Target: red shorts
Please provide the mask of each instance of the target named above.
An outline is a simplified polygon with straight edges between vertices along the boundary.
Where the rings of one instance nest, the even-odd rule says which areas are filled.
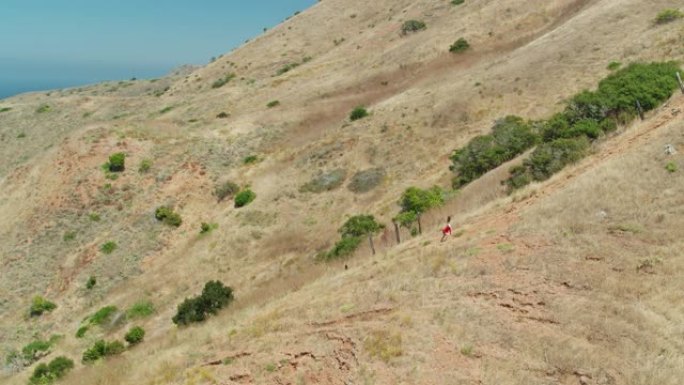
[[[452,228],[450,226],[446,226],[446,227],[442,229],[443,236],[444,235],[451,235],[452,231]]]

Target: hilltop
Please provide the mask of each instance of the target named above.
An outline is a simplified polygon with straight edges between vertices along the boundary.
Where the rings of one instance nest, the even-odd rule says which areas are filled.
[[[453,191],[450,156],[505,116],[516,115],[537,122],[564,110],[568,99],[631,63],[684,60],[684,25],[680,18],[667,23],[654,23],[660,11],[681,6],[677,1],[597,0],[520,1],[388,1],[324,0],[204,67],[187,69],[159,79],[112,82],[85,87],[21,95],[0,101],[0,265],[0,347],[7,384],[25,384],[38,364],[64,355],[76,363],[60,384],[399,384],[678,384],[684,373],[682,282],[684,263],[681,254],[684,225],[681,210],[684,97],[677,93],[653,110],[593,142],[586,156],[549,178],[510,193],[502,183],[530,150]],[[392,219],[400,212],[399,199],[408,187],[430,188],[436,184],[446,192],[446,203],[422,215],[422,236],[401,228],[402,244],[396,244]],[[172,323],[178,305],[215,279],[233,288],[234,301],[203,322],[184,327]],[[375,236],[375,256],[365,242],[346,260],[320,261],[340,238],[338,230],[350,216],[369,213],[386,227]],[[90,364],[81,363],[82,353],[100,339],[120,341],[132,325],[145,328],[145,340],[119,355]],[[55,335],[47,356],[22,369],[5,359],[28,343]],[[28,316],[32,301],[38,294],[57,306],[38,317]],[[254,191],[255,199],[239,209],[231,198],[236,189]],[[455,236],[441,244],[439,230],[446,216],[452,214]],[[117,152],[126,155],[123,173],[113,167]],[[349,113],[362,105],[369,115],[353,121]],[[466,50],[449,52],[460,37],[469,43]]]

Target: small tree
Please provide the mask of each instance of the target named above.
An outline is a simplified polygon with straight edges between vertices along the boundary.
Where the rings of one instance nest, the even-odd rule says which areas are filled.
[[[460,53],[470,48],[470,44],[463,38],[459,38],[458,40],[453,43],[450,47],[449,51],[452,53]]]
[[[401,30],[403,35],[405,35],[411,32],[415,32],[423,30],[427,28],[426,24],[422,21],[416,20],[407,20],[407,21],[403,23]]]
[[[369,242],[373,255],[375,254],[375,250],[373,242],[373,235],[381,231],[385,226],[377,222],[376,221],[373,215],[357,215],[348,219],[345,223],[339,230],[343,238],[350,237],[355,237],[359,238],[368,235]]]
[[[250,189],[246,188],[235,196],[234,203],[236,208],[240,208],[245,206],[252,202],[256,198],[256,194]]]
[[[444,202],[442,190],[438,186],[434,186],[433,188],[425,190],[415,187],[410,187],[403,193],[400,201],[400,205],[402,209],[401,213],[405,215],[399,217],[399,219],[406,221],[412,218],[412,215],[407,213],[413,213],[418,224],[418,230],[422,235],[421,215],[425,212],[432,208],[440,205]]]

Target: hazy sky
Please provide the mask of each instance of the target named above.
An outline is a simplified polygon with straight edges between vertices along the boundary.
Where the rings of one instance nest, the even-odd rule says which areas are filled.
[[[317,0],[192,0],[114,0],[0,0],[0,98],[20,92],[77,85],[106,80],[153,77],[161,76],[173,68],[183,64],[204,64],[213,56],[217,56],[261,33],[264,27],[273,27],[287,17],[314,4]]]

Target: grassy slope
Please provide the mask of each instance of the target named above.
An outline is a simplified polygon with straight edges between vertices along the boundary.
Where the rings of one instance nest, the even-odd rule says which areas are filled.
[[[83,316],[110,302],[124,307],[143,297],[153,300],[160,312],[145,322],[149,341],[116,361],[68,377],[70,383],[202,383],[247,373],[258,384],[278,377],[306,383],[349,381],[438,383],[448,372],[455,382],[511,383],[547,379],[569,384],[588,374],[596,384],[608,377],[619,383],[648,383],[648,373],[662,375],[661,384],[676,378],[682,346],[666,341],[683,315],[667,307],[681,264],[655,263],[653,270],[634,272],[641,259],[665,260],[678,245],[666,218],[647,227],[641,215],[667,210],[672,201],[643,199],[668,190],[661,159],[652,159],[661,144],[627,149],[632,162],[663,172],[660,186],[645,179],[626,185],[632,163],[609,159],[593,172],[612,176],[623,198],[610,207],[609,194],[592,194],[601,180],[585,175],[513,217],[495,207],[479,220],[464,220],[485,202],[468,200],[468,196],[499,195],[495,180],[468,188],[450,207],[468,227],[463,239],[437,247],[430,235],[395,248],[388,233],[379,240],[380,256],[368,260],[362,250],[346,272],[312,264],[311,257],[330,244],[344,215],[370,211],[386,220],[396,212],[395,200],[406,186],[446,182],[446,154],[486,128],[492,119],[511,113],[540,117],[561,107],[555,102],[599,80],[611,60],[681,59],[682,24],[653,28],[650,14],[673,3],[661,0],[656,7],[635,1],[484,1],[457,7],[430,1],[372,2],[325,1],[191,75],[125,86],[100,85],[78,90],[14,98],[0,103],[14,108],[0,115],[3,137],[2,188],[0,236],[2,263],[0,330],[2,347],[22,346],[36,333],[64,333],[68,337],[57,349],[77,358],[88,342],[71,338]],[[215,277],[237,288],[236,308],[200,327],[178,331],[168,322],[177,303]],[[386,166],[389,176],[382,188],[358,197],[344,188],[320,195],[299,192],[299,187],[320,171],[342,168],[349,174],[376,165]],[[252,185],[259,198],[240,212],[210,196],[215,183],[226,178]],[[21,313],[36,292],[58,301],[59,309],[40,321],[23,320]],[[129,170],[117,181],[107,181],[99,167],[110,153],[122,150],[129,153]],[[185,220],[180,230],[168,230],[154,223],[151,213],[158,204],[175,204]],[[429,30],[407,37],[397,35],[402,21],[411,17],[428,21]],[[244,351],[252,354],[231,365],[199,369],[201,362]],[[371,107],[373,116],[350,125],[343,123],[350,109],[363,102]],[[457,37],[466,35],[474,50],[457,58],[444,52]],[[387,365],[368,351],[390,351],[400,334],[402,355]],[[220,227],[206,238],[197,236],[200,221],[217,222]],[[312,60],[276,78],[278,68],[309,55]],[[229,70],[239,76],[216,91],[210,85]],[[101,255],[99,246],[110,239],[121,245],[112,255]],[[155,159],[151,173],[137,174],[137,163],[144,158]],[[82,288],[88,275],[98,275],[98,287],[88,294]],[[255,153],[265,159],[254,166],[241,165],[242,157]],[[609,213],[605,223],[593,223],[595,206]],[[582,194],[582,208],[570,209],[569,198]],[[673,131],[658,132],[659,141],[676,141]],[[599,264],[616,278],[605,280],[594,264]],[[634,370],[621,369],[619,361],[634,360]],[[639,231],[614,231],[614,227],[639,225]],[[72,243],[61,240],[66,232],[77,233]],[[145,368],[135,364],[155,351]],[[267,110],[266,103],[278,99],[282,106]],[[46,113],[34,112],[43,103],[53,107]],[[100,223],[87,218],[92,211],[101,215]],[[654,292],[653,279],[662,284],[663,293]],[[597,359],[617,350],[611,361]],[[231,114],[227,119],[214,118],[220,111]],[[160,98],[148,95],[169,87]],[[652,205],[637,211],[634,202]],[[436,226],[441,212],[427,222]],[[625,296],[621,281],[631,284]],[[22,382],[28,371],[12,380]],[[506,200],[494,204],[508,209]]]

